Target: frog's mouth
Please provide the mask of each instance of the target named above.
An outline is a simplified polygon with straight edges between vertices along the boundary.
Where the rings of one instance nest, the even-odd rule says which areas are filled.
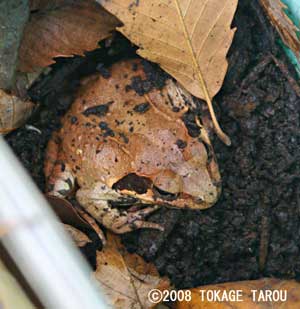
[[[139,195],[143,195],[149,193],[147,192],[152,192],[152,196],[150,197],[154,200],[159,199],[167,201],[171,201],[175,200],[179,197],[179,193],[176,194],[165,191],[154,185],[151,179],[147,178],[148,177],[139,176],[136,174],[132,173],[127,175],[115,183],[112,188],[116,190],[123,191],[130,191],[134,192]]]

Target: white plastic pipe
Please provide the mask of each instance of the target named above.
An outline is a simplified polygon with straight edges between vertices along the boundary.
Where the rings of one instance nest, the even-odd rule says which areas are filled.
[[[103,300],[101,292],[91,278],[91,271],[80,253],[75,247],[58,222],[54,214],[41,194],[7,145],[0,136],[0,226],[4,234],[2,241],[7,250],[45,307],[53,309],[79,309],[108,308]]]

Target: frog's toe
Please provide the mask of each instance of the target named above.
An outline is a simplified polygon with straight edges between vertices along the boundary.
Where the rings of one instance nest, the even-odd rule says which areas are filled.
[[[152,205],[141,209],[137,209],[135,205],[133,206],[127,210],[128,213],[132,213],[137,215],[141,217],[141,218],[145,218],[146,216],[159,209],[162,206],[156,205]]]
[[[162,231],[164,231],[164,227],[159,224],[153,222],[149,222],[141,220],[137,220],[131,223],[126,223],[119,226],[114,224],[112,227],[112,231],[117,234],[121,234],[133,231],[138,229],[145,228],[156,229]]]
[[[118,218],[114,221],[111,228],[114,233],[120,234],[132,231],[137,229],[146,228],[157,229],[163,231],[164,229],[161,225],[153,222],[144,221],[143,219],[148,215],[160,208],[160,206],[156,205],[152,206],[151,206],[132,212],[128,212],[123,214]]]

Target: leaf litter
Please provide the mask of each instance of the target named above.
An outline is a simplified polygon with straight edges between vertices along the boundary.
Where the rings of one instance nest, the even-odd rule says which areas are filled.
[[[149,301],[148,294],[151,289],[166,290],[170,288],[170,281],[165,277],[161,277],[153,264],[145,262],[141,257],[136,254],[130,254],[121,243],[119,237],[108,232],[107,239],[107,244],[103,250],[97,252],[97,267],[94,276],[101,284],[102,291],[108,298],[109,303],[116,309],[129,308],[153,308],[154,304]]]
[[[112,32],[119,23],[117,19],[106,11],[98,4],[91,0],[85,1],[74,1],[62,0],[55,3],[51,2],[51,6],[46,2],[41,2],[35,3],[33,7],[38,10],[32,12],[29,23],[26,25],[19,53],[19,70],[23,72],[32,72],[39,68],[48,66],[55,62],[54,58],[59,57],[70,57],[76,55],[84,55],[84,52],[95,50],[98,46],[98,42],[110,36]]]

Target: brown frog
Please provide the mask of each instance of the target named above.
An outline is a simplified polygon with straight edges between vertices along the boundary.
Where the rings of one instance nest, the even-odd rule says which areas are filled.
[[[189,109],[195,108],[195,103],[190,95],[172,80],[167,78],[159,88],[152,85],[145,63],[139,60],[127,60],[115,64],[108,70],[84,80],[76,99],[62,121],[62,128],[54,134],[48,145],[45,166],[48,191],[55,196],[65,197],[76,191],[76,199],[85,210],[99,222],[115,233],[122,233],[141,228],[162,228],[157,224],[145,221],[145,217],[162,205],[180,208],[204,209],[214,205],[221,191],[219,171],[206,129],[199,123],[201,135],[196,137],[190,136],[182,118]],[[133,205],[133,209],[121,210],[116,205]]]

